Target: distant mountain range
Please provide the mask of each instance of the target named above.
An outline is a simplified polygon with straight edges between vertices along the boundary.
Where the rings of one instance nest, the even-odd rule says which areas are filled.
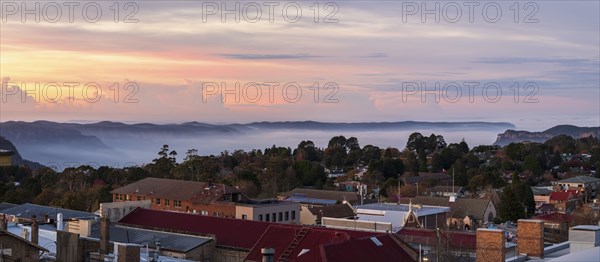
[[[44,166],[39,163],[23,159],[20,154],[17,148],[8,140],[1,136],[0,137],[0,149],[13,151],[15,153],[12,158],[13,158],[13,163],[17,165],[25,165],[32,169],[38,169],[44,167]]]
[[[497,139],[494,144],[497,145],[503,146],[507,145],[511,143],[528,141],[533,142],[538,142],[542,143],[549,139],[559,135],[567,135],[576,138],[588,137],[589,136],[598,137],[600,134],[600,127],[581,127],[569,125],[559,125],[541,132],[534,132],[524,131],[508,130],[503,133],[498,135]]]
[[[332,123],[309,121],[270,122],[257,122],[245,124],[210,124],[195,122],[176,124],[152,124],[148,123],[132,124],[109,121],[87,124],[40,121],[30,122],[10,121],[0,123],[0,134],[14,144],[23,158],[35,160],[46,166],[55,166],[62,167],[85,164],[96,165],[126,166],[135,161],[140,165],[150,162],[163,144],[168,144],[182,155],[186,150],[194,148],[205,154],[217,154],[225,150],[246,149],[263,149],[275,144],[279,146],[294,147],[302,140],[311,139],[319,142],[318,146],[324,146],[331,137],[338,135],[357,136],[363,145],[370,143],[374,145],[403,147],[409,134],[413,132],[444,134],[449,141],[455,141],[464,138],[474,145],[491,143],[495,134],[506,131],[498,135],[495,144],[504,145],[514,142],[528,141],[541,142],[560,134],[570,135],[577,138],[590,135],[599,136],[599,127],[558,126],[542,132],[514,131],[515,127],[512,123],[500,122],[424,122],[411,121],[391,122]]]

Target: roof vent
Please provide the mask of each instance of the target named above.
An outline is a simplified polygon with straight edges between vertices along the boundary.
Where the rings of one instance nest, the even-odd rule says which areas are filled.
[[[370,238],[373,243],[377,246],[381,246],[383,245],[376,237],[372,237]]]

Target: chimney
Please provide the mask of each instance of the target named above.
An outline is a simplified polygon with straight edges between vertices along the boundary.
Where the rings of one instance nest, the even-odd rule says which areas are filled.
[[[109,242],[109,225],[110,223],[107,217],[101,217],[100,220],[100,253],[103,254],[108,254],[110,251]]]
[[[492,262],[505,261],[505,238],[503,230],[495,229],[489,229],[481,228],[477,229],[476,238],[476,258],[477,262]]]
[[[274,259],[275,249],[271,248],[261,248],[261,252],[263,256],[262,261],[263,262],[274,262]]]
[[[6,231],[8,226],[8,222],[5,214],[2,214],[2,217],[0,219],[0,229],[1,229]]]
[[[45,214],[44,217],[44,223],[49,223],[50,221],[49,222],[49,218],[48,214]]]
[[[517,234],[518,238],[518,247],[519,253],[525,254],[530,257],[534,257],[542,259],[544,258],[544,222],[540,220],[519,219],[518,222]]]
[[[38,245],[39,235],[39,228],[37,220],[37,218],[34,214],[32,217],[31,232],[31,243]]]

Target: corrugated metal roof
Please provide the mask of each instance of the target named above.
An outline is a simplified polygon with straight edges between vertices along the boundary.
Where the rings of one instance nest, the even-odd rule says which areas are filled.
[[[284,200],[287,201],[301,203],[307,204],[326,205],[333,205],[337,203],[337,201],[336,200],[318,199],[313,198],[295,197],[291,197]]]
[[[109,235],[110,241],[125,243],[130,243],[137,244],[154,248],[156,240],[160,240],[162,249],[180,252],[186,252],[212,241],[212,238],[187,235],[150,230],[116,225],[111,225],[109,229]],[[90,237],[99,238],[100,233],[99,226],[94,226]]]
[[[585,183],[596,182],[600,181],[600,179],[595,178],[586,176],[576,176],[578,177],[573,177],[557,181],[559,183]]]
[[[251,249],[256,242],[271,224],[266,222],[215,217],[195,214],[152,210],[137,208],[118,222],[127,225],[139,226],[154,229],[165,229],[181,233],[186,232],[194,234],[211,234],[216,236],[217,245],[238,248]]]
[[[0,203],[0,211],[10,208],[17,206],[17,204],[7,203],[8,202],[4,202]]]
[[[341,191],[319,190],[313,189],[297,188],[285,194],[287,197],[292,198],[302,198],[300,197],[315,199],[319,199],[339,201],[341,202],[345,200],[349,202],[354,202],[359,199],[357,194],[353,192]]]
[[[0,214],[12,215],[18,218],[30,219],[34,215],[39,219],[43,219],[44,215],[48,215],[49,218],[56,219],[57,213],[62,213],[65,220],[76,218],[80,218],[91,219],[99,217],[92,213],[80,211],[61,208],[45,206],[28,203],[19,205],[0,211]]]

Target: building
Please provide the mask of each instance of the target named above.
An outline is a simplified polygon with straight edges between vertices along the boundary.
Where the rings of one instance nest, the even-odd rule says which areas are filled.
[[[304,225],[320,225],[322,218],[338,218],[347,219],[355,217],[355,212],[353,208],[348,204],[336,204],[338,205],[324,206],[302,206],[300,214],[300,223]]]
[[[434,228],[445,227],[448,213],[451,211],[449,207],[432,206],[407,204],[385,203],[374,203],[356,207],[356,215],[358,221],[387,222],[392,224],[392,232],[396,232],[405,226],[421,228]]]
[[[152,178],[146,178],[112,191],[114,202],[150,200],[150,208],[156,210],[166,210],[229,218],[234,218],[285,223],[299,223],[299,216],[300,208],[299,204],[275,200],[254,200],[249,198],[236,189],[227,185],[208,182],[198,182],[168,179]]]
[[[118,202],[100,203],[100,207],[97,213],[102,217],[106,217],[112,222],[116,222],[138,207],[147,209],[151,208],[151,200],[143,200],[141,201],[132,201]]]
[[[597,197],[600,186],[600,179],[595,178],[587,176],[576,176],[578,177],[573,177],[557,181],[553,181],[552,183],[558,190],[556,191],[575,190],[579,190],[582,194],[583,199],[586,203]]]
[[[414,204],[442,207],[449,207],[450,211],[448,215],[447,225],[449,228],[470,230],[480,227],[487,222],[492,222],[497,215],[497,211],[491,200],[487,198],[482,198],[478,199],[472,198],[455,198],[418,196],[414,198],[402,198],[399,202],[405,204],[411,202]]]
[[[257,200],[252,202],[240,203],[236,203],[236,214],[235,218],[239,219],[259,221],[273,222],[293,224],[300,224],[300,217],[301,209],[298,203],[275,200]]]
[[[243,261],[263,261],[263,250],[267,248],[272,249],[272,261],[309,261],[314,262],[333,261],[418,261],[418,253],[398,237],[392,234],[376,234],[365,232],[357,232],[306,227],[298,228],[280,225],[273,225],[264,233]]]
[[[0,149],[0,167],[13,165],[13,158],[14,152],[9,150]]]
[[[320,190],[312,189],[296,188],[286,193],[283,198],[286,201],[298,202],[304,205],[331,205],[344,203],[348,203],[352,205],[360,204],[360,198],[358,194],[354,192],[340,191]]]
[[[539,207],[544,204],[549,204],[550,202],[550,195],[553,191],[552,189],[545,187],[531,187],[534,196],[534,200],[536,204],[536,207]]]
[[[438,250],[443,254],[452,254],[463,259],[447,259],[454,261],[474,261],[476,246],[476,235],[472,232],[445,230],[440,230],[438,234],[437,229],[429,229],[405,227],[396,233],[401,239],[416,249],[421,249],[423,253],[423,257],[434,258],[436,257],[436,251]]]
[[[569,213],[573,211],[577,208],[578,200],[571,192],[567,191],[565,192],[552,192],[549,197],[550,203],[550,204],[554,205],[557,211],[561,213]]]
[[[41,254],[48,251],[47,249],[36,244],[10,232],[5,228],[0,228],[0,261],[10,261],[33,262],[39,261]]]
[[[546,214],[533,217],[531,219],[543,221],[544,223],[544,237],[546,242],[553,243],[558,243],[563,242],[568,240],[568,232],[569,228],[574,226],[586,224],[587,220],[579,216],[555,212],[555,213]]]

